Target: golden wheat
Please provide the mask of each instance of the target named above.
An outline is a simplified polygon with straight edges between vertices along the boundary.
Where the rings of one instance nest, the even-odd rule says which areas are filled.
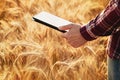
[[[32,20],[32,16],[37,13],[41,11],[46,11],[63,18],[71,21],[75,23],[80,23],[84,24],[86,23],[93,18],[105,8],[109,1],[110,0],[73,0],[21,0],[0,0],[0,80],[106,80],[107,76],[106,58],[106,54],[105,51],[107,38],[100,38],[92,42],[89,42],[85,45],[81,47],[76,49],[70,46],[66,41],[66,40],[61,37],[61,33],[58,32],[54,30],[48,28],[40,24],[36,23]]]

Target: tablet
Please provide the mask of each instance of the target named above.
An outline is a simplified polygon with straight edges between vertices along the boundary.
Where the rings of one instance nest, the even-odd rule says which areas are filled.
[[[40,13],[35,15],[34,17],[33,15],[33,20],[37,22],[47,26],[54,29],[64,33],[67,31],[61,30],[59,28],[60,26],[64,26],[70,24],[71,24],[73,23],[69,21],[54,15],[47,12],[43,12],[45,11],[41,12]]]

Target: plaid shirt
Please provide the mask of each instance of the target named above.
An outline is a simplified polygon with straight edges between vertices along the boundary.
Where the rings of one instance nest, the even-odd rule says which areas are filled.
[[[84,38],[89,41],[93,40],[99,37],[100,36],[107,36],[111,35],[110,38],[108,47],[108,51],[107,49],[109,57],[116,59],[120,59],[120,0],[112,0],[105,10],[94,19],[89,22],[88,24],[83,26],[80,30],[81,33]]]

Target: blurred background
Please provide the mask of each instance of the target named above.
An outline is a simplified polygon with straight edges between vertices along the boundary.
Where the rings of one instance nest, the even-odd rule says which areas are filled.
[[[60,17],[78,24],[80,23],[85,24],[96,16],[106,7],[109,2],[109,0],[0,0],[0,80],[107,80],[107,63],[106,61],[107,57],[105,49],[107,45],[107,37],[98,38],[98,39],[88,43],[78,48],[74,48],[69,45],[66,40],[61,37],[61,33],[55,30],[48,28],[47,27],[35,22],[32,20],[32,16],[42,11],[46,11],[50,13]]]

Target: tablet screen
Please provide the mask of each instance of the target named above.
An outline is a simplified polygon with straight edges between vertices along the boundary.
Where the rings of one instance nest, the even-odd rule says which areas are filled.
[[[34,16],[33,17],[34,20],[42,24],[46,25],[55,29],[59,30],[58,27],[66,25],[73,23],[64,19],[54,15],[46,12],[42,12]],[[60,31],[61,31],[61,30],[60,29]]]

